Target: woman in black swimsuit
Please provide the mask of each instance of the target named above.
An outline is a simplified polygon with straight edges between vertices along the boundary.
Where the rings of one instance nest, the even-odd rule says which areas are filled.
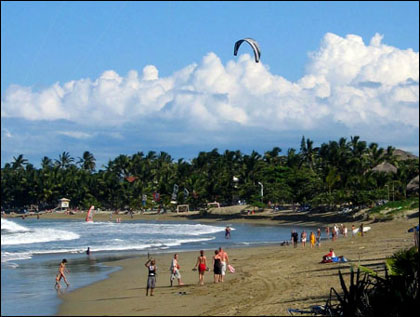
[[[214,274],[214,283],[218,283],[219,282],[222,271],[222,268],[221,259],[219,255],[219,251],[217,250],[215,250],[215,256],[213,256],[213,262],[214,270],[213,268]]]

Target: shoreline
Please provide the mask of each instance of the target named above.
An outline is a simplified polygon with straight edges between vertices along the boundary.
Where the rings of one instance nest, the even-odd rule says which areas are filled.
[[[169,266],[173,253],[157,254],[158,278],[154,297],[145,297],[145,289],[147,274],[144,265],[148,256],[140,256],[103,264],[122,268],[111,274],[106,279],[64,294],[57,315],[61,316],[78,315],[163,315],[167,316],[200,315],[287,315],[287,308],[304,309],[311,305],[324,304],[332,287],[341,292],[338,276],[338,269],[348,274],[351,263],[364,265],[380,270],[386,258],[399,249],[413,245],[412,236],[406,232],[409,227],[418,223],[418,217],[403,217],[389,222],[372,223],[364,220],[363,224],[373,227],[364,237],[341,237],[335,241],[323,240],[320,247],[311,249],[308,243],[304,249],[299,243],[298,248],[276,245],[227,249],[231,263],[236,269],[236,274],[227,274],[225,283],[213,284],[213,275],[211,271],[205,273],[205,286],[198,286],[198,273],[192,271],[199,251],[189,251],[179,252],[182,278],[186,286],[170,288],[169,283]],[[320,264],[322,257],[332,245],[338,255],[344,255],[350,262],[338,264],[331,263]],[[267,219],[245,219],[247,223],[263,224],[267,223]],[[164,219],[160,218],[150,220],[189,220],[184,217],[168,217]],[[294,224],[270,219],[270,225]],[[206,250],[205,254],[211,264],[212,252]],[[325,223],[318,222],[325,238]],[[232,222],[243,222],[244,219],[227,219]],[[295,224],[304,225],[300,218]],[[142,219],[150,219],[148,215],[143,215]],[[213,223],[221,220],[207,219]],[[350,222],[341,222],[351,227]],[[361,221],[351,221],[356,225]]]
[[[274,212],[268,209],[254,214],[244,214],[238,211],[238,207],[234,212],[230,211],[224,212],[214,211],[203,216],[197,211],[193,211],[181,213],[176,213],[168,212],[160,215],[156,212],[134,213],[132,217],[127,214],[114,214],[109,211],[96,212],[94,215],[94,221],[110,221],[115,222],[118,216],[123,222],[138,220],[167,221],[195,221],[215,223],[220,222],[245,223],[255,224],[282,225],[316,226],[323,227],[341,223],[345,224],[358,223],[362,222],[361,218],[363,215],[354,218],[350,215],[340,215],[335,212],[321,212],[317,213],[303,212],[295,212],[288,210]],[[85,220],[87,212],[79,212],[72,214],[68,214],[61,212],[54,212],[50,213],[40,213],[38,217],[49,219],[72,219]],[[8,214],[5,218],[22,218],[23,214]],[[28,214],[24,218],[36,218],[38,214]]]

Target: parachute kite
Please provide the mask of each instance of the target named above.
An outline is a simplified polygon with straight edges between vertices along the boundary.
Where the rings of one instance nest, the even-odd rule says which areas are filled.
[[[260,59],[261,54],[260,49],[258,44],[254,39],[250,38],[245,38],[240,40],[239,40],[235,43],[234,48],[234,56],[237,56],[237,53],[239,48],[244,41],[248,43],[252,48],[254,52],[255,60],[256,63],[258,63]]]

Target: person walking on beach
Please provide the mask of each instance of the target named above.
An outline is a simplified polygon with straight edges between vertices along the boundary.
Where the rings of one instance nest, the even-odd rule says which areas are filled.
[[[197,261],[195,266],[192,270],[196,270],[198,266],[199,280],[199,285],[204,285],[204,274],[207,268],[207,260],[205,255],[204,257],[204,251],[202,250],[200,250],[200,256],[197,257]]]
[[[220,281],[220,277],[222,272],[222,267],[220,255],[218,250],[215,250],[215,254],[213,257],[213,265],[214,279],[214,283],[218,283]]]
[[[305,247],[306,245],[307,235],[305,230],[303,230],[301,234],[301,238],[302,246]]]
[[[330,229],[329,226],[326,226],[325,230],[327,239],[329,240]]]
[[[315,245],[315,235],[312,231],[310,234],[310,243],[312,249]]]
[[[178,260],[178,254],[174,254],[174,258],[172,260],[170,269],[171,271],[170,284],[172,287],[173,283],[173,281],[176,277],[178,281],[178,286],[184,285],[181,280],[181,276],[180,271],[179,272],[180,266]]]
[[[351,227],[352,231],[352,239],[355,235],[355,231],[354,233],[355,227],[353,223]]]
[[[364,236],[364,227],[363,223],[361,223],[359,231],[362,237]]]
[[[227,265],[229,265],[229,259],[228,254],[221,248],[223,247],[219,247],[219,253],[221,261],[221,266],[222,264],[221,271],[220,281],[223,282],[224,282],[224,276],[226,275]]]
[[[145,264],[145,265],[148,269],[148,277],[146,291],[146,296],[148,296],[149,288],[150,290],[150,296],[153,296],[153,292],[156,284],[156,278],[157,270],[156,261],[153,259],[148,259],[148,260]]]
[[[67,260],[65,259],[64,258],[60,264],[57,276],[56,275],[56,279],[55,288],[58,289],[61,287],[60,284],[61,279],[63,278],[68,288],[70,284],[69,284],[65,275],[65,273],[69,273],[69,272],[66,267]]]
[[[347,227],[345,226],[347,225],[343,225],[343,233],[344,237],[347,237],[348,231]]]
[[[320,247],[321,243],[321,230],[319,227],[317,230],[316,240],[317,244],[317,247]]]

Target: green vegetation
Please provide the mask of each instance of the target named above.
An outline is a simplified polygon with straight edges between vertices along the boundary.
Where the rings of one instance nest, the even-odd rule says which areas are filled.
[[[339,275],[342,292],[338,292],[333,287],[326,305],[326,311],[331,313],[331,315],[346,316],[407,316],[412,314],[418,308],[419,294],[419,281],[418,277],[419,267],[419,253],[416,247],[405,250],[401,250],[396,253],[386,261],[385,276],[381,276],[377,273],[365,272],[362,277],[360,267],[355,274],[352,266],[350,277],[350,285],[347,286],[340,270]],[[339,304],[332,304],[334,296]]]
[[[369,218],[374,218],[378,221],[390,220],[397,216],[402,215],[407,211],[412,209],[419,208],[419,197],[412,197],[405,200],[394,201],[388,202],[382,205],[373,208],[369,210]]]
[[[385,150],[374,143],[367,144],[356,136],[348,140],[344,138],[323,144],[319,147],[313,147],[313,140],[302,138],[299,152],[292,148],[281,156],[282,149],[276,147],[262,155],[254,151],[250,154],[227,150],[220,154],[216,148],[209,152],[201,152],[189,162],[182,159],[176,161],[168,154],[164,152],[158,153],[151,151],[145,155],[142,151],[131,155],[119,155],[97,171],[94,155],[86,150],[77,160],[64,151],[56,160],[46,157],[42,159],[40,168],[36,168],[21,155],[15,157],[13,162],[5,164],[1,171],[1,208],[19,208],[33,204],[43,209],[56,207],[59,199],[64,197],[70,199],[71,208],[87,208],[92,204],[98,208],[121,209],[127,208],[140,209],[142,205],[142,196],[147,195],[147,208],[158,205],[153,200],[153,193],[160,193],[160,204],[171,206],[174,183],[179,186],[176,199],[178,203],[190,204],[190,209],[196,209],[205,206],[207,202],[217,201],[225,205],[235,204],[239,199],[257,207],[267,206],[268,202],[275,204],[296,204],[318,206],[323,210],[341,205],[352,206],[369,206],[380,200],[392,198],[402,201],[411,195],[406,190],[407,183],[419,173],[419,160],[411,158],[402,160],[394,155],[394,148],[390,146]],[[382,162],[393,164],[397,169],[397,173],[376,171],[372,169]],[[189,195],[184,195],[184,188],[188,189]],[[418,205],[418,199],[414,201]]]

